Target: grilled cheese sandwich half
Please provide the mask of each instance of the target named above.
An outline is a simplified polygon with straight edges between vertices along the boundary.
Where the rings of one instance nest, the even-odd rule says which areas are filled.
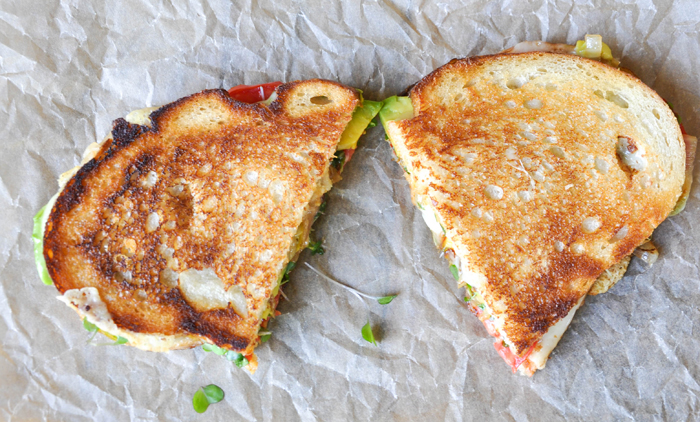
[[[280,85],[270,100],[254,104],[239,103],[222,90],[204,91],[159,108],[140,109],[115,122],[111,136],[89,146],[80,165],[59,178],[60,191],[37,216],[34,238],[38,250],[37,263],[45,281],[56,285],[63,301],[104,332],[128,340],[128,344],[145,350],[164,351],[209,343],[247,355],[253,371],[257,365],[252,351],[260,343],[259,331],[276,308],[284,275],[308,242],[309,230],[323,198],[341,169],[330,166],[338,149],[354,149],[359,137],[379,109],[381,104],[363,100],[358,91],[330,81],[310,80]],[[349,129],[354,135],[342,135]]]
[[[420,209],[436,243],[450,260],[453,274],[466,289],[470,307],[484,323],[490,334],[496,337],[495,348],[513,370],[529,376],[543,366],[591,288],[604,271],[625,260],[674,209],[684,184],[686,151],[678,122],[664,101],[638,79],[611,66],[574,55],[537,51],[453,60],[418,82],[407,97],[389,98],[380,114],[389,140],[410,184],[412,200]]]

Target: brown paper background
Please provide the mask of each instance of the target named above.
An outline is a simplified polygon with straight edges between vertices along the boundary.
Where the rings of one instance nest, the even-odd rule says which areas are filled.
[[[298,265],[280,308],[283,314],[272,323],[273,338],[258,349],[260,365],[255,376],[202,349],[155,354],[128,347],[92,347],[75,313],[55,299],[55,288],[41,284],[34,266],[31,240],[32,216],[57,190],[57,175],[77,164],[86,145],[109,132],[112,120],[143,106],[163,104],[205,88],[322,77],[363,89],[367,98],[377,100],[398,93],[451,58],[498,52],[524,39],[571,43],[589,33],[599,33],[623,62],[676,107],[689,133],[700,134],[700,5],[694,1],[508,1],[504,2],[350,1],[340,4],[328,1],[195,1],[0,0],[0,420],[192,420],[196,419],[281,421],[386,420],[681,420],[698,418],[700,297],[700,182],[694,185],[686,212],[665,222],[654,235],[663,255],[648,272],[635,260],[627,276],[607,294],[587,299],[545,368],[530,379],[513,375],[493,349],[490,337],[465,307],[447,266],[433,246],[428,229],[410,203],[408,187],[379,126],[368,131],[341,182],[331,191],[327,214],[317,222],[315,236],[325,238],[326,255],[300,257],[330,275],[371,295],[400,294],[389,306],[364,302]],[[222,386],[227,397],[200,416],[194,413],[190,400],[197,388],[212,383]],[[370,318],[380,340],[378,348],[364,341],[359,330]]]

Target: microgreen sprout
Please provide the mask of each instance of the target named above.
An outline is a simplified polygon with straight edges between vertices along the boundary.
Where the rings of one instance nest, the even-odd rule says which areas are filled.
[[[92,335],[87,341],[88,345],[93,340],[99,330],[97,326],[88,321],[87,317],[83,317],[83,326],[88,332],[92,333]]]
[[[218,403],[224,398],[224,394],[223,390],[214,384],[211,384],[207,386],[199,389],[194,395],[193,400],[193,404],[194,410],[198,413],[204,413],[208,408],[210,404]]]
[[[465,291],[467,296],[465,296],[464,300],[468,302],[469,301],[474,297],[475,293],[471,285],[467,284],[465,284]]]
[[[118,336],[116,341],[115,341],[114,345],[118,345],[125,344],[129,341],[127,339],[121,336]]]
[[[212,344],[210,344],[206,343],[202,345],[202,349],[206,352],[212,352],[218,355],[222,355],[226,354],[227,350],[219,347],[219,346]]]
[[[386,305],[392,302],[398,295],[391,295],[379,297],[366,294],[337,281],[324,274],[312,266],[308,263],[305,263],[306,266],[322,278],[347,290],[354,294],[359,299],[367,305],[363,299],[363,297],[368,299],[375,300],[382,305]],[[368,321],[366,325],[363,326],[361,331],[363,339],[377,346],[377,342],[373,334],[370,322]]]
[[[307,248],[310,249],[312,254],[314,255],[319,254],[317,255],[322,255],[326,252],[322,246],[322,241],[318,241],[318,242],[314,241],[310,241]]]
[[[121,336],[115,336],[111,334],[105,332],[99,329],[96,325],[92,323],[85,316],[83,319],[83,327],[89,332],[94,334],[88,339],[87,343],[90,344],[99,331],[104,335],[110,339],[114,341],[114,343],[107,343],[93,344],[96,346],[104,346],[119,345],[126,344],[129,340]]]
[[[324,214],[327,206],[327,202],[325,201],[323,201],[320,205],[318,210],[314,218],[314,222],[322,215]]]
[[[345,160],[345,150],[341,150],[336,152],[334,157],[332,161],[331,162],[331,166],[339,170],[341,170],[344,164]]]
[[[377,346],[377,342],[376,342],[369,320],[362,328],[361,333],[362,331],[362,336],[364,340]]]
[[[289,275],[293,268],[295,267],[296,263],[294,262],[289,262],[286,267],[280,285],[282,285],[288,282],[289,280]]]
[[[233,362],[237,367],[242,368],[248,365],[249,363],[248,359],[243,355],[243,354],[231,351],[228,351],[225,356],[228,360]]]
[[[452,274],[455,279],[455,280],[459,280],[459,270],[456,265],[452,264],[449,267]]]
[[[318,275],[326,280],[339,286],[351,292],[360,298],[363,297],[377,301],[381,304],[387,304],[391,302],[397,295],[387,296],[374,296],[366,294],[346,285],[331,278],[321,272],[312,266],[308,262],[304,264]],[[380,302],[380,298],[386,302],[384,303]]]
[[[270,336],[271,338],[272,333],[268,331],[259,331],[258,334],[260,338],[261,343],[264,343],[269,340]]]
[[[216,345],[206,343],[202,345],[202,349],[206,352],[212,352],[220,356],[225,356],[227,360],[231,361],[235,364],[240,368],[247,366],[249,362],[243,354],[233,351],[222,348]]]
[[[83,325],[85,329],[89,332],[94,333],[98,331],[98,327],[94,324],[88,321],[87,317],[84,317],[83,320]]]

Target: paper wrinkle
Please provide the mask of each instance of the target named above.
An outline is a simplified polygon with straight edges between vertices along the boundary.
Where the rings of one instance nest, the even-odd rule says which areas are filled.
[[[0,420],[191,420],[191,398],[197,388],[213,383],[223,387],[227,398],[207,410],[207,418],[255,420],[451,420],[512,419],[518,421],[576,419],[693,419],[700,391],[700,341],[697,336],[700,296],[700,164],[685,212],[667,221],[653,234],[662,256],[651,269],[634,258],[626,277],[606,294],[587,298],[544,370],[529,379],[514,376],[493,349],[492,340],[463,302],[464,289],[458,289],[427,228],[411,202],[408,186],[380,127],[368,130],[340,182],[327,196],[328,208],[311,235],[324,241],[325,255],[316,257],[305,251],[299,260],[369,295],[400,294],[389,306],[358,298],[297,265],[279,308],[283,314],[271,322],[272,339],[258,348],[259,370],[254,376],[223,358],[200,350],[155,354],[121,346],[86,346],[88,336],[74,312],[55,300],[55,288],[42,285],[35,270],[31,240],[32,217],[56,191],[56,177],[78,163],[85,146],[109,133],[114,119],[138,108],[166,103],[207,88],[321,77],[364,89],[364,98],[379,100],[399,93],[454,57],[494,53],[526,39],[573,43],[587,33],[601,33],[621,62],[673,104],[689,133],[700,136],[700,9],[690,2],[614,2],[583,4],[564,1],[440,3],[393,1],[277,3],[203,1],[152,3],[128,0],[107,7],[103,3],[47,0],[40,6],[28,2],[3,5],[0,15],[0,137],[0,218],[5,225],[0,242],[0,373]],[[362,339],[360,329],[369,319],[380,342],[376,347]]]

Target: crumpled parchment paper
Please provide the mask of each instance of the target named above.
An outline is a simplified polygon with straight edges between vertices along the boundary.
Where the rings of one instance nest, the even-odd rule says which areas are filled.
[[[477,319],[469,313],[443,259],[433,245],[429,231],[410,203],[408,187],[379,126],[368,131],[340,183],[330,192],[327,214],[316,223],[314,236],[325,239],[326,255],[313,257],[306,251],[300,260],[353,287],[371,295],[400,294],[389,306],[360,300],[299,265],[293,274],[278,316],[271,325],[272,339],[257,349],[261,365],[254,376],[222,358],[199,349],[157,354],[126,347],[93,347],[74,312],[57,300],[55,288],[41,284],[34,266],[31,241],[32,217],[57,189],[56,176],[78,163],[85,146],[109,132],[112,120],[138,108],[166,103],[206,88],[321,77],[364,89],[366,98],[378,100],[400,92],[453,57],[495,53],[525,39],[572,43],[589,33],[600,33],[623,63],[674,105],[689,133],[700,134],[700,8],[694,1],[476,1],[432,3],[428,1],[266,2],[188,1],[2,0],[0,6],[0,222],[0,420],[193,420],[197,418],[274,421],[317,420],[560,420],[564,419],[635,420],[683,420],[697,418],[700,368],[700,272],[700,183],[695,183],[685,212],[666,221],[653,236],[662,250],[659,262],[647,271],[635,260],[627,276],[607,294],[587,299],[543,371],[530,379],[513,375],[493,349],[492,341]],[[190,403],[195,390],[212,382],[225,390],[225,399],[198,417]],[[363,340],[359,329],[369,320],[375,328],[377,347]]]

